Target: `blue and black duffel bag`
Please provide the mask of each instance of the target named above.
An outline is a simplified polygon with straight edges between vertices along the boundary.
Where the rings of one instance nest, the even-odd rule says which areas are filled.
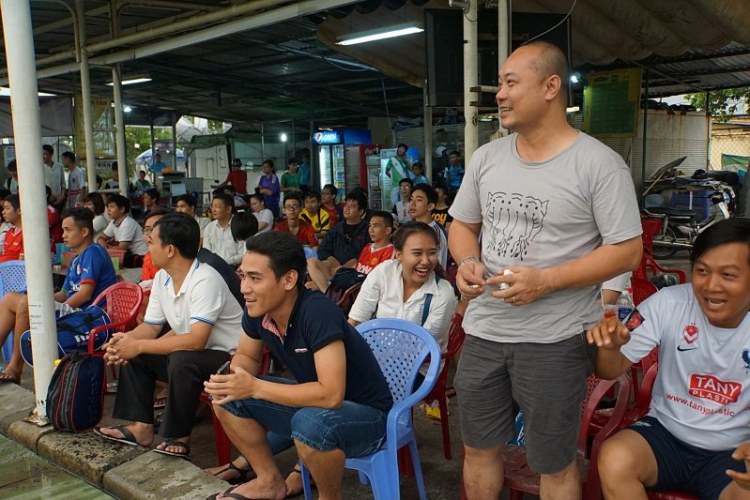
[[[64,356],[60,361],[54,372],[49,385],[46,403],[47,416],[55,429],[70,432],[80,432],[91,428],[98,424],[102,418],[106,380],[105,375],[105,367],[103,358],[86,353],[73,352]]]
[[[111,320],[108,314],[101,307],[90,305],[84,308],[60,317],[56,321],[57,329],[58,355],[59,359],[72,352],[84,352],[88,350],[89,333],[93,328],[104,325],[111,324]],[[32,347],[30,331],[26,331],[20,336],[22,358],[29,366],[33,366]],[[112,333],[112,329],[107,329],[96,334],[94,346],[97,350],[107,341]]]

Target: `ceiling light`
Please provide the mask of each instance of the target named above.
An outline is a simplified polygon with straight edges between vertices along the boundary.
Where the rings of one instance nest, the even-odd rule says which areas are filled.
[[[579,83],[580,79],[580,75],[576,73],[574,73],[570,75],[570,79],[571,83],[575,84]]]
[[[280,139],[282,142],[286,142],[287,140],[287,135],[286,133],[282,133],[280,136]]]
[[[129,113],[133,110],[132,109],[129,105],[125,105],[123,108],[123,112],[125,113]]]
[[[349,34],[339,37],[338,45],[352,45],[402,36],[423,32],[424,30],[421,24],[417,23],[408,23],[367,31]]]
[[[4,87],[0,87],[0,97],[10,97],[11,95],[11,89],[9,88]],[[57,95],[55,94],[47,93],[43,92],[38,92],[38,97],[52,97]]]
[[[153,80],[148,76],[139,76],[135,77],[129,78],[121,80],[121,85],[125,86],[126,85],[130,85],[149,82]],[[112,86],[113,82],[109,82],[105,85]]]

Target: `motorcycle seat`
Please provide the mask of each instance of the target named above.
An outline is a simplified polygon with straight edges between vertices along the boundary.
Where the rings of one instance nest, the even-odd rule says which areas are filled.
[[[648,209],[651,212],[657,214],[665,215],[676,221],[677,219],[687,221],[693,220],[697,216],[697,212],[693,210],[685,209],[679,209],[667,207],[653,207]]]

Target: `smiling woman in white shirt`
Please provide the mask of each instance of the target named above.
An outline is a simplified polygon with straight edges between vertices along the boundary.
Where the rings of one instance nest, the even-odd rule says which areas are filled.
[[[393,243],[396,249],[396,259],[382,263],[369,273],[349,314],[349,323],[355,326],[372,318],[394,318],[403,319],[421,325],[431,333],[444,349],[447,343],[447,332],[457,304],[453,289],[438,262],[438,241],[436,233],[429,225],[419,222],[410,222],[405,224],[395,233]]]

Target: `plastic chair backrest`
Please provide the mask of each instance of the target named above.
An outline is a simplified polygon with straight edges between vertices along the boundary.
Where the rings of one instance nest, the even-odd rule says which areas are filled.
[[[463,344],[465,339],[465,332],[462,326],[463,316],[457,313],[455,313],[451,321],[449,332],[448,345],[447,343],[446,352],[442,354],[444,359],[449,359],[456,355],[456,354]]]
[[[113,323],[124,322],[135,318],[139,311],[143,296],[143,292],[141,288],[138,284],[127,282],[119,282],[102,291],[92,304],[102,307],[105,300],[106,302],[105,308]]]
[[[126,250],[109,248],[108,247],[107,251],[111,258],[119,258],[119,263],[124,266],[124,263],[127,251]]]
[[[623,374],[616,379],[610,381],[600,379],[592,375],[587,378],[587,393],[581,405],[582,424],[578,444],[579,451],[585,451],[587,447],[591,421],[595,412],[608,392],[617,384],[618,389],[615,406],[612,415],[607,423],[596,436],[601,441],[616,431],[625,415],[630,400],[631,384],[627,376]]]
[[[646,369],[637,393],[636,394],[634,406],[628,414],[628,420],[631,420],[631,423],[646,416],[650,407],[652,392],[655,381],[658,374],[658,364],[654,363],[650,367]]]
[[[66,251],[62,253],[62,261],[61,263],[63,267],[69,267],[73,260],[77,255],[77,252],[73,251]]]
[[[641,366],[644,373],[648,371],[652,365],[658,364],[658,353],[659,351],[657,346],[646,356],[640,360]]]
[[[633,291],[633,296],[634,304],[637,306],[652,295],[658,292],[658,288],[649,281],[644,279],[633,276],[631,279],[631,284]]]
[[[394,407],[412,406],[423,399],[432,388],[440,365],[440,348],[437,342],[428,331],[412,322],[399,319],[375,319],[360,324],[357,328],[373,352],[385,377],[394,400]],[[432,357],[423,383],[412,393],[413,386],[420,367],[428,356]]]
[[[651,218],[642,219],[642,240],[645,246],[650,250],[652,249],[653,245],[653,240],[656,235],[661,231],[663,223],[661,219]]]
[[[20,260],[16,261],[11,261],[0,264],[0,289],[3,295],[9,292],[26,292],[27,286],[26,282],[25,261]]]

